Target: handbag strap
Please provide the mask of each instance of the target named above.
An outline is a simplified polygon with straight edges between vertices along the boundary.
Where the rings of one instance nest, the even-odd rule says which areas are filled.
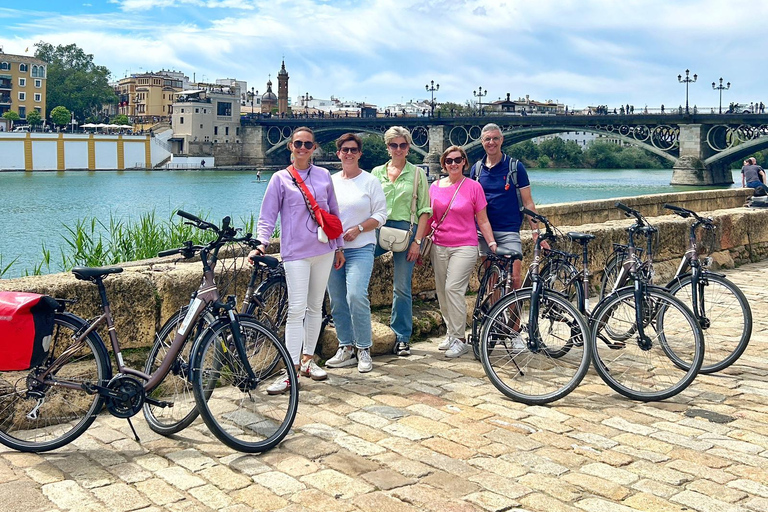
[[[459,192],[460,189],[463,183],[466,178],[462,178],[462,180],[457,187],[446,209],[438,223],[434,226],[432,231],[435,232],[443,222],[451,208],[454,201]]]
[[[412,233],[416,210],[418,187],[420,175],[420,170],[417,166],[415,169],[414,185],[413,188],[411,206],[410,211],[409,238]]]
[[[322,217],[316,215],[316,210],[320,208],[315,199],[293,165],[290,165],[287,169],[292,178],[304,197],[306,205],[313,220],[321,227],[323,228]]]

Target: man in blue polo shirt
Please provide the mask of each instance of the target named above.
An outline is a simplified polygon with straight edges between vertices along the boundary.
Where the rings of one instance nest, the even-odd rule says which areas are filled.
[[[510,175],[511,157],[502,153],[503,136],[498,125],[489,122],[481,131],[481,141],[486,154],[485,158],[474,165],[470,171],[470,178],[478,180],[484,190],[487,202],[487,214],[494,234],[495,242],[501,247],[522,252],[520,233],[523,218],[518,201],[518,195]],[[521,161],[517,162],[517,184],[524,207],[532,211],[536,211],[530,188],[530,184],[527,172]],[[521,284],[521,261],[517,260],[513,266],[513,285],[516,290]],[[481,255],[490,249],[478,231],[480,249]],[[537,231],[538,223],[529,218],[530,227],[533,231],[534,242],[538,235]]]

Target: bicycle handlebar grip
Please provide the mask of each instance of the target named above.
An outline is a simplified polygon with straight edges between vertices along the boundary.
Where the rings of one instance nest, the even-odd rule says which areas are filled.
[[[201,222],[201,219],[191,214],[181,210],[177,210],[177,215],[188,220],[195,222]]]
[[[627,214],[634,215],[635,211],[627,206],[620,202],[615,202],[615,207],[623,211]]]
[[[230,225],[231,219],[229,216],[225,216],[222,221],[222,231],[226,231],[229,227]]]
[[[164,257],[179,254],[180,250],[181,249],[175,248],[177,249],[172,249],[161,251],[158,253],[158,257]]]
[[[663,207],[666,209],[670,210],[679,215],[682,217],[686,218],[690,216],[693,212],[684,208],[677,206],[668,204],[664,204]]]

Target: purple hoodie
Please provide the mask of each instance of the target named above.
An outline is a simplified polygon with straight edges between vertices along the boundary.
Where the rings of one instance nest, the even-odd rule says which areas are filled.
[[[311,217],[300,189],[294,182],[289,172],[285,168],[273,174],[267,187],[261,206],[257,228],[257,239],[267,244],[270,239],[275,227],[278,215],[280,213],[280,227],[281,255],[284,262],[303,259],[328,253],[344,245],[342,236],[327,243],[319,242],[317,236],[318,225]],[[312,164],[308,170],[296,170],[320,207],[338,216],[339,210],[330,175],[327,169]]]

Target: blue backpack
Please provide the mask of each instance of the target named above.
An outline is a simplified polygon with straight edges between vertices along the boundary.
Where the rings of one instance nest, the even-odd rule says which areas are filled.
[[[509,169],[505,181],[505,190],[509,190],[510,184],[514,185],[517,196],[519,211],[522,211],[524,207],[519,186],[517,177],[519,160],[510,158],[509,163]],[[479,182],[483,167],[483,158],[475,163],[476,174],[474,180]]]

